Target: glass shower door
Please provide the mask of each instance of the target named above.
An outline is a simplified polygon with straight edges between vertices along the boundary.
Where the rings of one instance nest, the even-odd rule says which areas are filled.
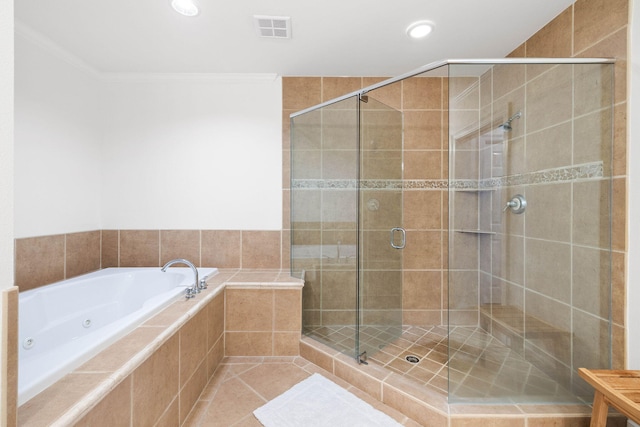
[[[358,293],[359,307],[358,354],[370,356],[400,336],[402,331],[402,251],[406,242],[406,234],[403,228],[402,171],[402,113],[365,94],[360,101],[360,140],[359,257],[360,261]]]
[[[364,360],[401,334],[402,320],[402,252],[405,236],[402,226],[402,114],[372,98],[355,96],[296,116],[291,120],[291,258],[292,274],[305,279],[303,291],[303,333],[359,360]]]
[[[591,390],[576,373],[579,367],[606,369],[611,367],[611,239],[613,68],[611,64],[502,64],[491,66],[451,65],[449,77],[450,104],[449,275],[448,285],[449,323],[449,402],[526,403],[591,401]]]
[[[359,156],[358,121],[359,101],[357,96],[293,117],[291,124],[291,273],[306,280],[303,290],[303,333],[352,357],[356,357],[357,327],[357,297],[358,263],[357,254],[358,232],[358,190]]]

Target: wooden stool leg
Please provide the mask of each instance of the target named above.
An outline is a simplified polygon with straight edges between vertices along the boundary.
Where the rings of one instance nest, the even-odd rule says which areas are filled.
[[[603,394],[599,391],[596,390],[594,397],[590,427],[606,427],[608,411],[608,405]]]

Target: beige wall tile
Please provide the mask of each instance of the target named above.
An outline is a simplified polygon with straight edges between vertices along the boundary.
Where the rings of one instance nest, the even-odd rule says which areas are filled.
[[[115,267],[119,266],[119,230],[101,230],[101,268]]]
[[[321,101],[321,78],[317,77],[284,77],[282,86],[283,88],[283,109],[298,111],[320,103]]]
[[[133,376],[132,404],[133,408],[132,425],[140,426],[153,425],[178,394],[179,388],[179,338],[177,334],[166,342],[150,357],[134,371]]]
[[[216,371],[219,365],[225,356],[224,351],[224,337],[222,337],[213,347],[211,351],[207,354],[207,372],[208,378],[212,377]]]
[[[411,109],[416,110],[438,110],[442,108],[442,78],[436,77],[413,77],[402,81],[402,106],[403,110],[407,110]]]
[[[225,356],[269,356],[273,355],[273,336],[272,332],[225,332]]]
[[[526,426],[524,417],[510,416],[501,416],[489,417],[483,416],[481,422],[484,427],[522,427]],[[467,417],[462,416],[453,418],[452,416],[449,427],[470,427],[477,426],[479,422],[478,417]]]
[[[572,255],[573,265],[572,270],[573,274],[572,287],[572,305],[589,313],[602,318],[608,318],[609,316],[612,293],[611,276],[612,269],[611,260],[611,253],[606,250],[600,250],[578,246],[574,246]]]
[[[1,311],[2,315],[2,331],[0,331],[1,361],[0,367],[6,388],[3,391],[5,400],[0,403],[0,408],[4,409],[5,416],[3,420],[7,427],[15,427],[17,423],[18,370],[18,330],[19,288],[14,286],[6,289],[1,292],[0,297],[2,307]]]
[[[117,386],[97,405],[86,415],[74,425],[81,427],[90,427],[99,425],[120,426],[126,426],[130,425],[131,419],[131,376],[126,378]]]
[[[273,304],[274,299],[273,294],[274,290],[256,290],[226,289],[226,320],[225,327],[226,331],[269,331],[273,330],[273,315],[274,311]]]
[[[242,231],[242,268],[281,268],[281,231]]]
[[[624,253],[618,252],[613,252],[611,260],[612,266],[612,320],[619,325],[625,325],[625,311],[624,309],[626,298],[625,269],[625,257]]]
[[[404,161],[404,179],[440,179],[442,176],[442,152],[439,150],[432,150],[428,151],[405,151],[406,157]],[[477,174],[475,176],[477,179]]]
[[[200,259],[200,230],[160,230],[160,264],[163,265],[171,260],[180,258],[188,260],[198,267],[201,266]]]
[[[619,29],[579,54],[578,57],[594,57],[615,58],[616,61],[614,65],[615,85],[614,89],[615,93],[614,100],[616,104],[627,101],[627,28],[626,26]],[[600,4],[600,0],[596,1]]]
[[[612,128],[614,119],[611,108],[604,109],[581,117],[573,121],[574,132],[573,145],[573,164],[580,164],[599,161],[603,161],[603,172],[605,176],[611,175],[612,137]],[[622,158],[624,158],[624,153],[622,153]]]
[[[180,356],[180,387],[184,387],[199,367],[204,366],[206,369],[206,356],[208,352],[207,343],[207,310],[200,310],[197,314],[184,324],[180,329],[179,334]]]
[[[442,111],[406,111],[403,113],[404,121],[404,149],[441,149],[443,135],[442,134]]]
[[[609,357],[609,350],[611,343],[610,329],[606,320],[602,320],[577,310],[573,310],[573,323],[574,327],[573,336],[573,366],[583,367],[584,366],[608,366],[610,362]]]
[[[273,356],[299,356],[299,350],[300,332],[275,332],[273,335]]]
[[[48,236],[19,239],[15,240],[15,285],[19,287],[21,291],[32,289],[44,285],[65,279],[64,278],[65,235],[52,235]]]
[[[526,239],[526,250],[525,277],[528,290],[529,288],[547,296],[570,304],[571,291],[569,286],[559,286],[559,284],[567,284],[571,283],[571,246],[567,244],[533,239]]]
[[[627,104],[623,103],[614,107],[614,130],[613,163],[613,176],[617,176],[626,175],[627,155],[627,141],[626,134],[627,112]]]
[[[552,68],[548,71],[544,72],[540,77],[532,81],[527,85],[526,92],[526,108],[527,132],[534,132],[571,119],[573,102],[572,91],[572,69],[571,65],[560,65]]]
[[[401,83],[396,83],[371,91],[367,94],[372,98],[388,106],[397,110],[401,110],[402,100],[402,87]],[[363,87],[367,87],[387,79],[382,77],[363,77]]]
[[[607,248],[611,245],[610,219],[609,210],[611,193],[609,181],[599,181],[577,182],[573,184],[573,243],[602,248]],[[613,223],[614,231],[616,226],[616,214],[619,220],[624,215],[624,198],[621,205],[616,205],[614,185]]]
[[[301,290],[298,289],[294,290],[278,290],[274,291],[274,331],[293,331],[300,332],[302,327],[301,322]]]
[[[559,184],[545,184],[529,186],[526,191],[527,206],[526,215],[526,236],[535,238],[566,242],[571,242],[571,220],[572,184],[557,183]]]
[[[120,230],[120,260],[119,265],[122,267],[159,267],[160,261],[159,255],[160,251],[159,243],[159,231],[155,230]]]
[[[557,125],[526,136],[526,168],[528,172],[534,172],[554,168],[570,166],[572,163],[572,122]],[[553,153],[552,157],[548,153]]]
[[[629,4],[628,0],[577,0],[574,6],[574,25],[575,29],[574,42],[574,52],[580,52],[586,48],[594,44],[612,32],[628,24],[628,10]]]
[[[197,369],[188,381],[183,386],[180,391],[179,400],[179,425],[182,425],[191,411],[208,382],[207,367],[206,360],[202,360]]]
[[[509,65],[497,65],[492,68],[493,72],[491,76],[492,77],[490,89],[493,91],[488,93],[494,97],[492,98],[489,96],[486,97],[495,101],[509,93],[524,86],[526,73],[526,66],[518,64],[517,65],[511,64]],[[482,85],[480,90],[483,90]]]
[[[179,419],[179,401],[176,397],[171,403],[164,413],[160,417],[154,427],[172,427],[178,425]]]
[[[407,231],[407,237],[406,246],[403,252],[403,269],[415,269],[419,270],[432,269],[440,269],[442,265],[442,233],[437,231]]]
[[[93,271],[100,269],[101,259],[100,250],[101,252],[101,235],[100,231],[90,231],[86,232],[66,234],[66,278],[70,278]]]
[[[405,271],[403,274],[403,290],[402,294],[403,300],[403,310],[434,309],[442,309],[442,271]]]
[[[566,417],[532,417],[528,418],[527,423],[527,427],[589,427],[590,422],[590,418],[586,417]]]
[[[237,230],[202,230],[202,266],[206,267],[229,268],[241,268],[241,231]]]
[[[207,307],[207,333],[208,331],[207,340],[207,347],[209,351],[211,351],[224,332],[225,318],[224,293],[221,293],[212,300]]]
[[[359,77],[322,77],[322,103],[358,90],[362,88],[362,79]]]
[[[627,210],[626,195],[626,178],[617,178],[613,180],[612,211],[611,234],[611,246],[613,250],[622,251],[626,249],[626,214]],[[606,217],[605,204],[601,204],[603,211],[601,220],[604,222]]]
[[[438,190],[432,191],[404,191],[403,194],[404,217],[403,222],[405,229],[442,230],[442,191]]]
[[[421,424],[425,424],[434,427],[447,427],[449,423],[448,416],[441,412],[437,411],[394,387],[384,385],[384,396],[382,400],[385,404],[401,412]]]
[[[526,52],[528,57],[572,57],[572,30],[573,12],[572,7],[569,7],[527,40],[526,45]]]

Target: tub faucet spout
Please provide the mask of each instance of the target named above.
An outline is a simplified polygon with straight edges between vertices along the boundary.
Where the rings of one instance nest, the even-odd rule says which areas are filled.
[[[165,264],[161,269],[162,273],[167,271],[165,270],[174,264],[184,264],[190,267],[194,274],[195,280],[193,286],[187,289],[186,296],[188,298],[194,298],[195,294],[200,292],[199,285],[199,278],[197,269],[194,264],[189,261],[185,259],[173,259]]]

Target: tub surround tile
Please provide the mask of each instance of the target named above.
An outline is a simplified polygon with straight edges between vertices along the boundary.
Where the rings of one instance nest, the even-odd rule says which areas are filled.
[[[272,268],[277,269],[281,268],[281,231],[242,231],[242,268],[250,269],[254,268]]]
[[[179,336],[175,335],[167,341],[139,367],[133,372],[132,407],[132,425],[154,425],[158,419],[158,414],[162,414],[177,395],[179,390]]]
[[[4,420],[7,427],[15,427],[17,424],[17,415],[18,351],[18,297],[19,290],[16,286],[3,290],[0,296],[2,307],[0,311],[3,317],[1,322],[4,328],[0,332],[1,336],[0,341],[1,347],[0,362],[0,366],[2,382],[0,385],[2,389],[0,405],[0,414],[5,414]]]
[[[160,254],[159,244],[160,232],[157,230],[120,230],[119,252],[120,256],[119,263],[119,267],[160,267]]]
[[[115,267],[119,267],[119,230],[101,230],[101,268]]]
[[[191,377],[182,387],[179,396],[179,425],[182,425],[191,411],[205,387],[210,377],[207,372],[207,364],[204,358]]]
[[[47,284],[53,283],[64,279],[65,249],[65,235],[52,235],[48,236],[19,239],[16,239],[15,246],[15,285],[19,287],[21,291],[32,289]]]
[[[184,258],[198,266],[237,269],[244,263],[251,268],[289,268],[289,233],[277,231],[203,230],[97,230],[68,234],[16,239],[15,275],[17,284],[22,291],[45,285],[103,268],[116,267],[158,267],[171,259]],[[242,251],[243,241],[246,247]]]
[[[179,368],[180,378],[180,387],[184,387],[199,367],[203,365],[206,369],[206,356],[208,352],[207,343],[207,330],[209,326],[207,323],[207,310],[203,309],[196,314],[181,327],[179,333],[179,338],[180,364]]]
[[[108,395],[100,402],[86,415],[79,420],[75,425],[77,427],[89,427],[101,425],[110,426],[122,426],[129,425],[131,421],[130,409],[131,399],[131,377],[129,377],[122,382]]]
[[[206,265],[201,264],[200,256],[201,252],[200,230],[160,230],[160,266],[171,260],[180,258],[188,260],[198,267],[202,267]]]
[[[238,230],[202,230],[202,265],[220,268],[239,268],[241,265],[241,236],[242,232]]]
[[[73,373],[66,376],[18,408],[18,425],[26,427],[32,426],[37,427],[50,424],[51,420],[55,420],[63,415],[100,383],[108,378],[108,374],[102,373],[87,373],[77,374]]]
[[[66,260],[65,265],[66,267],[65,278],[69,278],[88,273],[100,269],[101,261],[101,235],[100,231],[91,231],[69,234],[66,235]]]
[[[72,424],[82,417],[91,421],[114,402],[126,401],[133,405],[121,408],[132,418],[133,425],[146,425],[154,422],[158,425],[177,425],[186,419],[199,394],[224,357],[225,350],[224,329],[225,282],[241,271],[225,270],[209,279],[210,287],[193,300],[181,299],[85,364],[79,369],[20,407],[20,420],[36,420],[34,426],[56,419],[63,424]],[[300,332],[287,331],[275,333],[269,330],[255,353],[261,356],[275,354],[299,355],[298,347]],[[275,288],[268,289],[272,303],[277,300],[287,305],[290,301],[292,290],[285,281],[286,272],[258,271],[256,275],[244,275],[244,279],[269,274],[272,281],[279,278],[280,282],[271,282]],[[290,286],[295,286],[299,295],[302,284],[298,279],[291,278]],[[278,322],[286,329],[289,321],[279,318]],[[284,292],[283,299],[277,299],[272,293]],[[50,393],[54,393],[59,401],[50,402]],[[73,388],[79,392],[67,393],[66,388]],[[256,287],[251,287],[247,292],[254,293]],[[273,315],[269,324],[276,324]],[[154,374],[157,379],[149,378],[148,374]]]
[[[80,373],[101,372],[114,372],[140,352],[148,345],[155,340],[165,331],[166,327],[139,327],[117,342],[118,344],[109,347],[79,367],[76,371]]]

